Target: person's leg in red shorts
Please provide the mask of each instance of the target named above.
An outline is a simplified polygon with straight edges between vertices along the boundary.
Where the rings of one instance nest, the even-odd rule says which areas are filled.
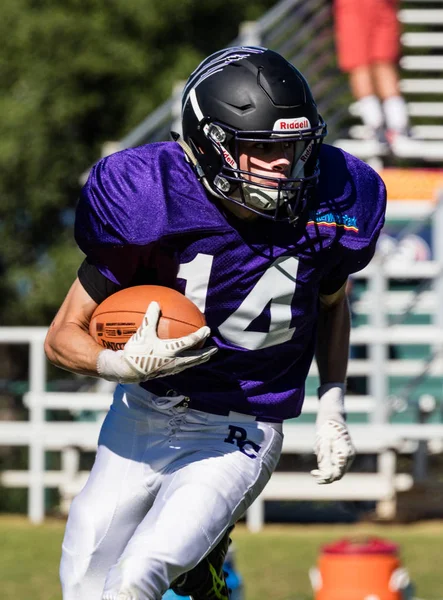
[[[374,84],[382,104],[388,141],[392,144],[398,136],[407,134],[409,123],[406,104],[400,90],[397,66],[400,53],[400,26],[397,16],[398,0],[373,0],[379,10],[378,17],[378,24],[371,48],[371,61]]]
[[[383,140],[385,124],[389,132],[406,133],[408,126],[406,105],[399,89],[397,66],[399,51],[399,41],[400,31],[397,15],[397,0],[335,0],[334,9],[335,32],[338,63],[341,70],[348,73],[351,91],[358,103],[359,113],[368,133],[369,137]]]

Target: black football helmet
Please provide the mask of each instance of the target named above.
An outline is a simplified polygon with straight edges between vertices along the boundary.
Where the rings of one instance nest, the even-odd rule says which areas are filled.
[[[326,124],[320,116],[306,80],[298,70],[278,53],[262,47],[230,47],[213,54],[203,61],[191,75],[184,88],[182,102],[182,125],[184,141],[189,145],[197,162],[197,171],[208,190],[214,195],[231,201],[265,217],[275,220],[285,220],[295,224],[308,206],[319,177],[318,157],[321,144],[326,134]],[[294,158],[289,178],[260,177],[261,183],[251,183],[252,172],[239,169],[239,145],[241,141],[265,144],[288,142],[294,144]]]

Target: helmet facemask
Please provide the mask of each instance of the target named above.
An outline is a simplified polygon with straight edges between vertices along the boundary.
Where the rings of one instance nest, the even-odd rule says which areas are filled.
[[[214,122],[203,125],[203,132],[221,159],[221,167],[210,186],[212,193],[264,217],[277,221],[284,220],[296,225],[300,215],[304,213],[309,199],[318,181],[319,172],[318,165],[318,155],[322,140],[326,133],[324,122],[313,128],[296,132],[281,133],[281,131],[239,131],[221,123]],[[268,144],[285,143],[295,145],[289,176],[273,176],[272,170],[265,173],[239,169],[240,151],[243,142]]]

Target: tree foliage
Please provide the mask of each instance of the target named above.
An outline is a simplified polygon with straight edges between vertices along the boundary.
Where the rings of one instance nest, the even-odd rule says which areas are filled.
[[[0,274],[0,324],[5,325],[27,325],[48,324],[74,278],[82,257],[75,245],[72,234],[74,210],[80,187],[79,178],[82,172],[99,158],[101,145],[106,141],[119,139],[169,96],[175,81],[185,78],[204,56],[224,46],[237,36],[239,23],[257,17],[274,3],[269,0],[257,0],[251,3],[244,0],[161,0],[3,0],[0,10],[0,37],[3,43],[0,58],[0,84],[3,90],[0,100]]]

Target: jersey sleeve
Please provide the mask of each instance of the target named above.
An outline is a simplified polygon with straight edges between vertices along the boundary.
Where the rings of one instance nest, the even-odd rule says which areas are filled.
[[[104,158],[93,167],[86,183],[82,190],[77,209],[75,225],[75,238],[80,248],[101,273],[117,284],[127,286],[140,268],[149,270],[151,261],[150,254],[156,249],[156,270],[163,270],[163,256],[169,240],[209,230],[224,231],[227,226],[218,209],[208,199],[203,186],[199,183],[190,165],[185,161],[182,148],[176,142],[158,142],[124,150]]]
[[[112,281],[100,272],[96,266],[86,259],[85,259],[80,266],[77,275],[79,280],[83,287],[92,299],[98,304],[99,304],[106,298],[121,289],[121,286]]]
[[[386,190],[384,182],[378,174],[367,164],[355,159],[358,163],[352,168],[352,161],[350,167],[353,177],[352,181],[355,188],[355,203],[353,207],[352,227],[350,226],[341,237],[336,249],[337,260],[333,262],[329,271],[324,277],[321,283],[321,290],[327,290],[322,293],[334,293],[342,285],[350,275],[363,269],[369,264],[374,255],[377,242],[385,220],[386,204]]]
[[[328,276],[323,278],[320,285],[319,292],[322,295],[330,295],[334,294],[340,290],[347,281],[348,275],[342,275],[335,278],[334,273],[328,274]]]
[[[93,166],[81,193],[76,212],[75,237],[80,248],[85,252],[97,245],[107,245],[146,244],[160,238],[163,231],[164,213],[161,190],[155,188],[156,175],[154,161],[140,152],[138,154],[129,150],[116,153],[101,160]]]
[[[135,278],[142,264],[146,266],[152,248],[156,240],[161,238],[161,213],[151,204],[152,217],[148,219],[149,200],[142,184],[141,172],[147,172],[148,166],[143,158],[130,152],[122,152],[106,157],[93,166],[88,179],[82,190],[76,211],[75,230],[75,238],[79,247],[85,254],[89,263],[93,265],[113,283],[126,288]]]

